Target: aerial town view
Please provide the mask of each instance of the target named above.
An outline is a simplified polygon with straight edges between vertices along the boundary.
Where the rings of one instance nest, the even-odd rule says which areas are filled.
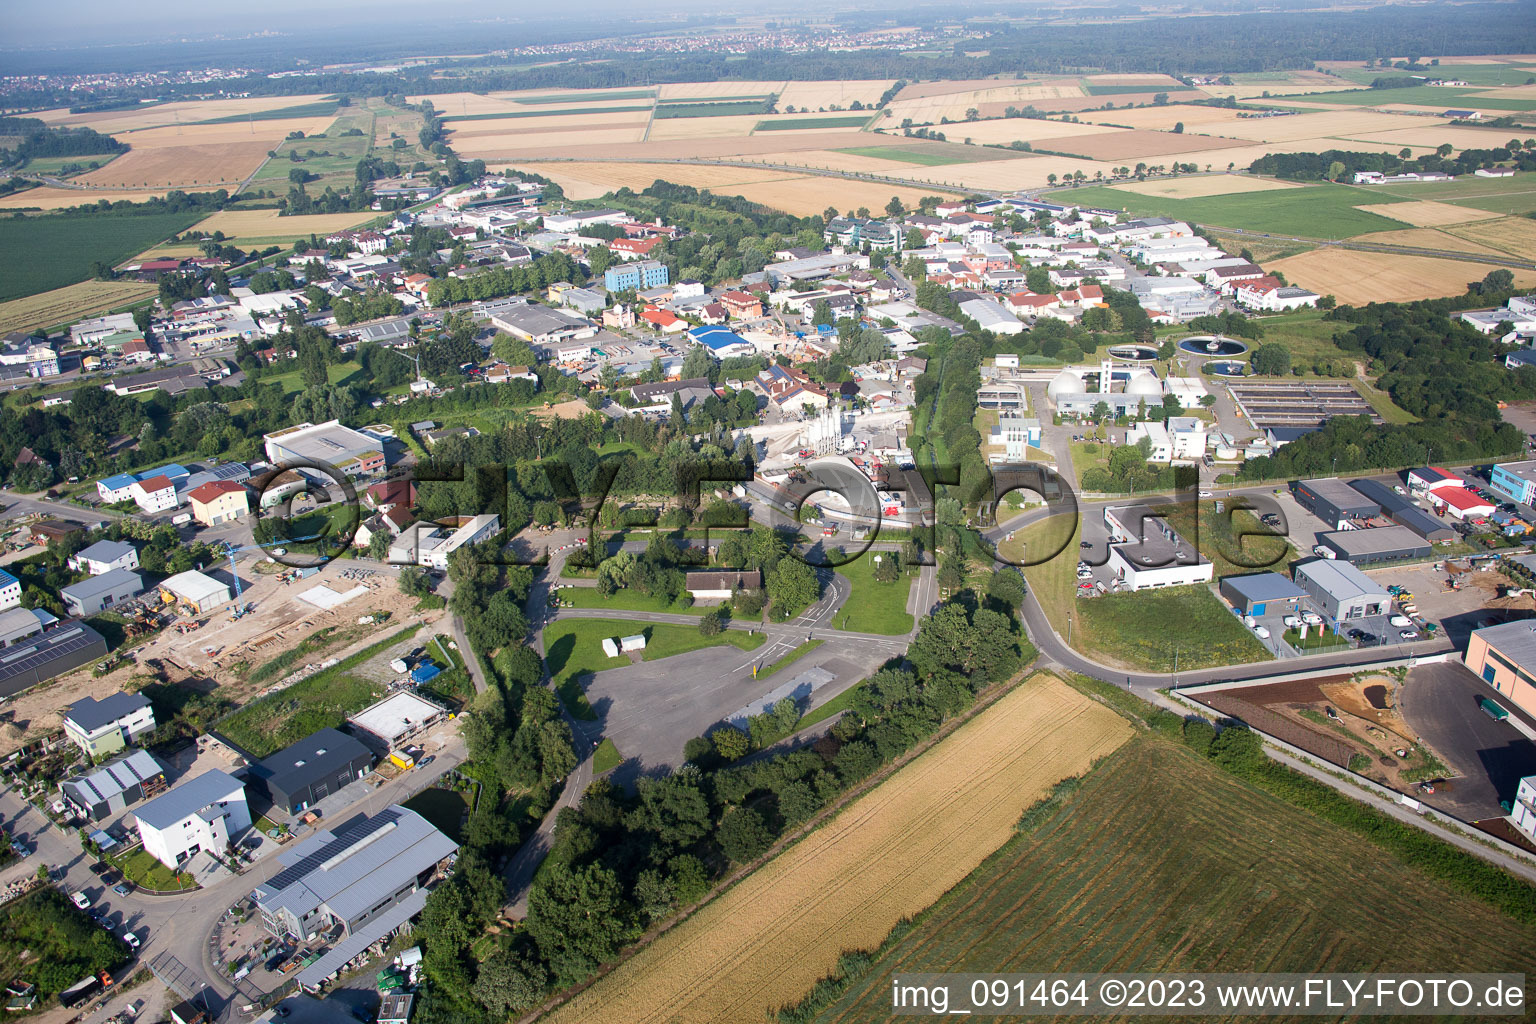
[[[512,1024],[874,1024],[904,1017],[1095,1020],[1531,1020],[1525,976],[1536,976],[1536,0],[1120,3],[613,3],[568,11],[508,3],[130,4],[67,0],[0,9],[0,980],[6,1020],[44,1024]]]

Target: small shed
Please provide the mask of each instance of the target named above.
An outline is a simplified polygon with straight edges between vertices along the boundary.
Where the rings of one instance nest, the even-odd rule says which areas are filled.
[[[617,642],[612,638],[604,637],[601,642],[602,648],[606,656],[610,658],[616,657],[621,653]]]
[[[644,650],[646,646],[646,637],[642,634],[631,635],[620,639],[620,650],[625,653]]]

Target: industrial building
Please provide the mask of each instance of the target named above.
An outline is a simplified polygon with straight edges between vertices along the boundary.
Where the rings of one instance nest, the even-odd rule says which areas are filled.
[[[1464,662],[1467,668],[1480,677],[1518,709],[1528,714],[1536,715],[1536,620],[1516,620],[1479,629],[1471,634]]]
[[[1507,496],[1512,500],[1526,504],[1536,503],[1536,459],[1494,465],[1489,476],[1491,486],[1494,490]]]
[[[264,435],[264,449],[268,460],[278,466],[295,466],[305,475],[323,484],[332,479],[323,471],[304,468],[304,464],[313,463],[331,467],[350,479],[382,473],[387,466],[382,442],[375,436],[343,426],[337,419],[318,424],[303,423]]]
[[[1391,605],[1391,596],[1351,563],[1329,559],[1319,558],[1297,564],[1294,571],[1296,581],[1323,614],[1336,622],[1389,613]]]
[[[0,697],[7,697],[52,678],[104,658],[108,650],[104,638],[89,626],[79,622],[75,622],[8,648],[0,660]]]
[[[77,745],[89,757],[96,758],[122,749],[138,737],[153,730],[157,724],[150,701],[141,694],[120,692],[99,700],[88,696],[75,701],[64,714],[63,721],[66,737]]]
[[[458,525],[451,531],[435,523],[417,523],[403,530],[389,548],[388,557],[390,565],[415,564],[440,570],[446,570],[449,558],[459,548],[488,539],[499,531],[499,515],[485,514],[470,518],[460,517]]]
[[[135,750],[126,755],[105,763],[90,772],[67,779],[61,785],[61,794],[66,804],[78,815],[93,821],[100,821],[122,811],[140,800],[156,796],[166,789],[165,767],[151,754],[143,750]]]
[[[31,609],[15,608],[0,613],[0,650],[43,631],[49,625],[58,620],[43,609]]]
[[[253,765],[248,773],[253,791],[270,799],[275,809],[288,814],[296,814],[366,775],[373,763],[373,754],[358,739],[332,728],[324,728]]]
[[[1343,530],[1352,522],[1371,518],[1380,514],[1380,506],[1353,487],[1336,477],[1299,481],[1294,487],[1294,496],[1301,506],[1318,517],[1332,530]]]
[[[101,575],[93,575],[84,580],[60,588],[59,594],[69,615],[80,617],[93,615],[103,610],[133,599],[144,592],[144,583],[139,573],[125,568],[115,568]]]
[[[173,602],[190,606],[196,614],[204,614],[231,600],[231,592],[228,586],[205,574],[194,570],[181,573],[168,578],[159,585],[163,600],[169,595],[168,603]]]
[[[1296,612],[1307,594],[1298,585],[1280,573],[1268,572],[1248,575],[1224,577],[1219,584],[1219,591],[1239,614],[1256,616]]]
[[[1434,551],[1430,543],[1414,531],[1404,526],[1388,526],[1376,528],[1328,532],[1317,535],[1317,545],[1333,553],[1323,557],[1338,558],[1356,565],[1430,557]]]
[[[412,690],[399,690],[350,717],[347,722],[359,739],[373,747],[380,753],[387,753],[447,715],[447,709]]]
[[[1398,525],[1406,527],[1431,544],[1449,543],[1457,539],[1458,535],[1448,524],[1422,509],[1409,497],[1399,494],[1378,481],[1367,479],[1351,481],[1350,486],[1367,498],[1379,504],[1384,515]]]
[[[1214,569],[1211,562],[1199,553],[1195,546],[1178,534],[1164,518],[1148,514],[1144,505],[1106,507],[1104,518],[1110,534],[1108,567],[1114,573],[1119,586],[1132,591],[1212,582]]]

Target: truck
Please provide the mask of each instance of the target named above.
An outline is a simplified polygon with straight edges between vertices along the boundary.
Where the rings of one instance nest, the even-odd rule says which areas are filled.
[[[1490,698],[1484,697],[1479,702],[1481,709],[1496,721],[1503,721],[1509,717],[1509,711]]]
[[[101,989],[101,983],[97,977],[89,976],[57,994],[60,1004],[66,1008],[73,1007],[85,1001]]]

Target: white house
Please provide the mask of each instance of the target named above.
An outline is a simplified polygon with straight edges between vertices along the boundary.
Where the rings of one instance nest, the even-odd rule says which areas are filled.
[[[1176,460],[1196,460],[1203,457],[1207,446],[1207,433],[1205,423],[1196,417],[1170,417],[1165,424],[1154,421],[1135,423],[1127,430],[1126,441],[1127,445],[1136,444],[1144,437],[1149,439],[1151,447],[1148,456],[1149,461],[1166,462]]]
[[[232,839],[238,839],[252,824],[243,784],[225,772],[214,769],[176,787],[140,807],[135,813],[138,831],[146,851],[170,869],[177,870],[200,851],[222,856]]]
[[[1140,506],[1106,507],[1103,515],[1111,537],[1107,567],[1114,573],[1117,588],[1131,591],[1208,583],[1213,579],[1213,565],[1190,543],[1183,538],[1162,518],[1153,516],[1141,517],[1143,510]]]
[[[174,484],[163,474],[144,480],[135,481],[130,490],[131,497],[145,513],[151,514],[177,508],[179,502]]]
[[[100,700],[85,696],[70,705],[63,718],[66,737],[90,757],[96,758],[119,751],[139,736],[153,730],[156,724],[150,700],[137,693],[118,692]]]
[[[84,571],[93,576],[99,576],[118,568],[130,570],[138,568],[140,564],[137,549],[131,544],[120,541],[100,541],[87,547],[69,559],[68,564],[73,571]]]
[[[1520,780],[1510,817],[1512,824],[1529,839],[1536,840],[1536,776],[1526,776]]]

